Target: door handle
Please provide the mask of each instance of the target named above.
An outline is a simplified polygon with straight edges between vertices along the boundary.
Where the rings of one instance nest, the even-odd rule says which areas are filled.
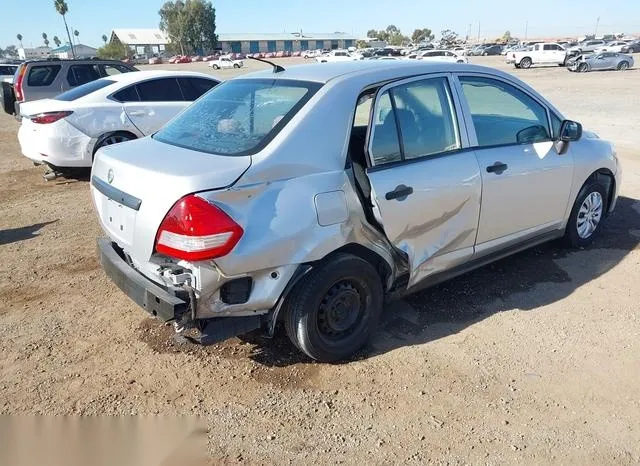
[[[144,111],[140,110],[138,111],[133,111],[129,112],[131,116],[145,116],[147,113]]]
[[[507,164],[500,162],[495,162],[494,164],[486,167],[486,171],[489,173],[494,173],[499,175],[503,173],[503,172],[507,170],[508,166]]]
[[[396,199],[400,201],[404,200],[413,193],[413,188],[409,186],[401,185],[397,186],[394,190],[386,193],[384,198],[387,200],[391,200]]]

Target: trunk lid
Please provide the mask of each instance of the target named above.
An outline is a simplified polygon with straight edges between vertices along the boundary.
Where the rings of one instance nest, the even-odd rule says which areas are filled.
[[[225,188],[234,184],[251,165],[251,156],[222,156],[199,152],[163,143],[149,137],[142,139],[105,147],[96,154],[92,170],[92,197],[102,225],[112,239],[130,254],[135,263],[146,264],[153,252],[156,233],[160,224],[169,210],[179,199],[188,194]]]
[[[58,101],[54,99],[43,99],[20,103],[20,114],[23,116],[30,116],[46,112],[73,110],[70,106],[70,103],[65,101]]]

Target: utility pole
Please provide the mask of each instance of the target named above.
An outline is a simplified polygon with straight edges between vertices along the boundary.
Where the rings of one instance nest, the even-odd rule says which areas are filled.
[[[599,27],[600,17],[597,17],[596,25],[594,35],[594,40],[597,36],[598,28]]]
[[[478,26],[478,43],[480,43],[481,29],[481,25],[479,21]]]
[[[469,24],[468,35],[467,33],[466,41],[468,42],[470,40],[471,36],[472,28],[472,24]]]
[[[525,23],[525,41],[527,40],[528,34],[528,19]]]

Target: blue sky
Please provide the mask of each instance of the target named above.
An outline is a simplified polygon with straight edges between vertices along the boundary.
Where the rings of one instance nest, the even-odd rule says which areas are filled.
[[[299,30],[310,32],[332,32],[341,31],[364,35],[369,28],[381,29],[392,23],[409,35],[417,27],[430,27],[437,35],[442,29],[451,28],[464,37],[471,29],[471,35],[477,38],[479,22],[482,37],[492,39],[510,30],[512,35],[523,36],[528,22],[528,37],[562,35],[576,36],[594,32],[597,18],[601,17],[598,32],[640,33],[640,0],[617,0],[613,7],[601,0],[538,0],[529,4],[510,0],[450,0],[443,2],[412,0],[324,0],[320,1],[298,0],[219,0],[212,2],[217,10],[217,32],[289,32]],[[99,47],[102,34],[109,35],[111,28],[138,28],[157,27],[159,20],[157,12],[164,3],[160,0],[67,0],[69,7],[68,24],[79,31],[81,43]],[[62,19],[55,11],[52,0],[2,0],[0,23],[0,47],[17,43],[16,34],[22,33],[24,46],[42,45],[41,32],[46,32],[50,39],[56,34],[64,42],[65,33]]]

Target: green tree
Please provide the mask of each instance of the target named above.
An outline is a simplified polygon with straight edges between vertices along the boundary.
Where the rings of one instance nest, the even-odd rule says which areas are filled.
[[[103,34],[102,37],[103,42],[106,44],[108,39],[107,35],[105,34]]]
[[[79,44],[79,34],[80,34],[78,30],[74,30],[74,33],[73,33],[76,39],[75,39],[77,44]]]
[[[23,48],[23,46],[22,42],[23,36],[19,33],[18,32],[17,36],[16,36],[20,44],[20,47]]]
[[[359,48],[367,48],[369,46],[367,42],[363,40],[358,40],[356,44],[356,47]]]
[[[511,41],[512,37],[510,31],[507,30],[503,35],[501,40],[505,43],[509,43]]]
[[[415,29],[411,37],[412,41],[417,43],[425,41],[430,41],[434,39],[434,37],[431,30],[427,28],[423,28],[425,29]]]
[[[118,41],[113,41],[105,44],[102,48],[101,46],[97,51],[97,57],[104,59],[121,59],[128,56],[127,49],[123,44]]]
[[[54,5],[56,10],[63,18],[64,23],[72,53],[72,55],[75,59],[75,52],[73,44],[69,30],[66,20],[66,15],[68,12],[68,6],[65,0],[54,0]]]
[[[378,31],[374,29],[372,29],[367,32],[367,36],[368,38],[377,39],[378,35]]]
[[[159,11],[160,19],[160,28],[168,35],[170,42],[175,43],[183,55],[187,49],[188,52],[213,50],[217,43],[215,20],[215,9],[209,1],[203,0],[177,0],[166,2]]]
[[[4,53],[7,57],[16,57],[18,56],[18,52],[16,46],[14,45],[10,45],[5,48]]]
[[[42,35],[43,41],[45,45],[46,46],[48,47],[49,42],[47,34],[43,32]]]
[[[58,36],[54,36],[53,39],[53,41],[56,46],[56,47],[60,47],[61,43],[60,38],[59,40]]]

